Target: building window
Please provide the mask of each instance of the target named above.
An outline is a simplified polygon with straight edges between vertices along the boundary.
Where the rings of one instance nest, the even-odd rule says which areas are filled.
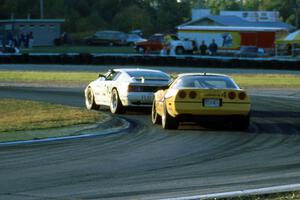
[[[267,17],[267,13],[261,13],[261,17]]]

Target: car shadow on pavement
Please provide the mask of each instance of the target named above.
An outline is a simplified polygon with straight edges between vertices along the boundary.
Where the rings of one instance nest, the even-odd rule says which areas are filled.
[[[136,115],[140,116],[142,115],[151,117],[151,108],[147,107],[146,108],[134,107],[129,107],[131,108],[126,108],[126,111],[124,113],[120,114],[117,115],[121,115],[126,116],[126,115],[131,116],[136,116]],[[103,111],[108,113],[109,115],[110,111],[110,110],[108,106],[102,106],[99,111]]]
[[[261,111],[255,110],[251,112],[251,116],[253,117],[270,118],[285,118],[289,117],[296,118],[300,118],[300,111]]]
[[[273,134],[294,135],[300,135],[300,112],[298,111],[253,111],[251,117],[251,122],[252,126],[251,127],[250,132],[256,134]]]

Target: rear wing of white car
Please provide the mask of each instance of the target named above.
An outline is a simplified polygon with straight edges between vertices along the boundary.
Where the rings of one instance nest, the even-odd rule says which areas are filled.
[[[132,80],[143,83],[146,81],[167,81],[167,82],[171,80],[165,78],[159,77],[132,77]]]

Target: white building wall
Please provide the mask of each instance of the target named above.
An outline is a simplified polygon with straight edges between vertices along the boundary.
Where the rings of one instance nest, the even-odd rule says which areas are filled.
[[[30,24],[16,24],[15,27],[18,31],[19,36],[22,33],[26,35],[27,33],[32,32],[34,37],[33,46],[51,46],[55,43],[53,43],[56,38],[60,37],[60,25],[56,23],[34,23]]]
[[[280,21],[279,18],[279,12],[277,11],[221,11],[220,14],[220,16],[235,16],[239,17],[248,21],[255,22],[255,21],[266,22],[276,22]]]
[[[215,33],[211,32],[178,32],[178,38],[181,40],[187,39],[195,41],[198,49],[201,44],[203,40],[208,47],[212,42],[212,40],[215,40],[215,43],[221,48],[230,48],[230,46],[223,46],[223,38],[221,33],[219,32]]]

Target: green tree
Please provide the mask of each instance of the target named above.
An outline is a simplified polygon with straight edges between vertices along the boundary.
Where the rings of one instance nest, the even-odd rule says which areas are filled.
[[[207,7],[211,9],[213,14],[217,14],[222,10],[231,10],[236,11],[241,9],[240,1],[234,0],[209,0],[211,1],[207,1]]]
[[[107,29],[107,25],[105,21],[99,16],[95,15],[91,16],[85,17],[80,17],[77,22],[77,32],[95,31]]]
[[[45,18],[64,18],[68,16],[66,12],[65,11],[65,5],[63,0],[53,0],[49,1],[44,1],[44,12]]]
[[[2,0],[0,3],[1,16],[3,16],[3,18],[10,18],[11,14],[13,13],[16,19],[17,18],[26,18],[28,14],[33,18],[35,18],[39,17],[40,12],[39,11],[39,4],[35,4],[36,0],[13,0],[15,1],[9,0]]]
[[[191,4],[189,5],[193,8],[206,8],[208,4],[206,0],[182,0],[182,2],[186,2]]]
[[[116,14],[120,12],[121,9],[120,2],[119,0],[102,0],[100,1],[95,1],[95,3],[93,6],[93,10],[97,12],[99,16],[101,16],[107,23],[111,23]]]
[[[141,8],[136,5],[133,5],[126,8],[125,8],[119,13],[115,16],[113,20],[114,28],[125,32],[128,32],[135,29],[139,29],[143,30],[146,34],[149,33],[153,32],[153,27],[152,23],[151,18],[147,11]]]
[[[246,1],[244,0],[244,10],[254,11],[258,11],[260,8],[260,6],[261,0],[248,0]]]
[[[179,2],[176,0],[75,0],[44,0],[44,14],[45,18],[65,18],[66,20],[63,26],[63,30],[70,32],[85,32],[103,29],[113,29],[127,31],[138,28],[149,34],[157,32],[169,32],[174,31],[175,27],[184,22],[190,20],[191,12],[191,8],[207,8],[212,10],[213,14],[217,14],[221,10],[240,10],[240,0],[182,0]],[[298,16],[295,9],[298,2],[300,5],[300,0],[284,0],[284,4],[282,0],[243,0],[244,4],[244,10],[279,10],[284,21],[295,25],[297,16],[299,21],[299,8],[298,10]],[[0,0],[0,19],[6,19],[10,18],[13,12],[15,18],[26,18],[29,13],[32,18],[40,18],[40,0]]]
[[[175,30],[176,26],[177,26],[185,21],[190,18],[190,4],[185,1],[181,2],[177,2],[177,0],[165,0],[155,1],[153,0],[149,2],[151,7],[154,11],[155,15],[154,17],[155,23],[154,27],[157,32],[171,32]]]
[[[295,18],[296,20],[296,11],[297,3],[299,3],[299,1],[297,0],[285,0],[283,4],[282,1],[283,0],[262,0],[260,6],[261,10],[268,10],[279,11],[283,21],[284,21],[291,24],[296,25]],[[300,14],[298,13],[297,13],[298,15]]]

